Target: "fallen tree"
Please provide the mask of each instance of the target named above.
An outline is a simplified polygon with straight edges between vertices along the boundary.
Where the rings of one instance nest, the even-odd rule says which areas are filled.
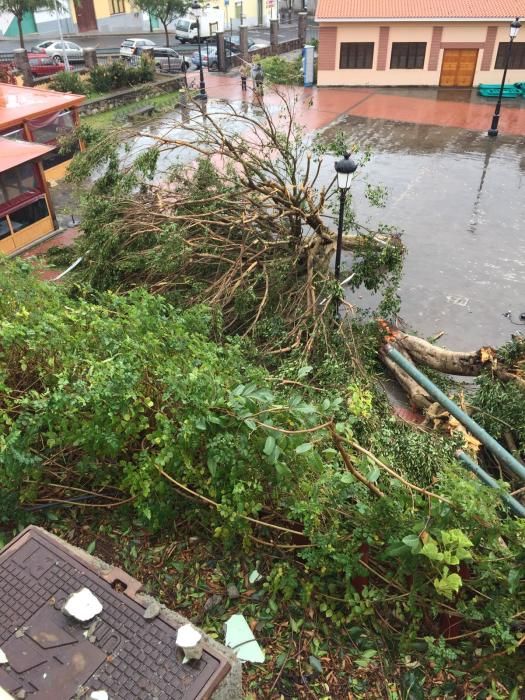
[[[92,171],[102,172],[85,202],[82,226],[84,234],[75,253],[85,258],[76,276],[99,289],[116,288],[123,290],[143,286],[184,306],[202,302],[220,309],[227,332],[254,336],[270,352],[281,352],[300,347],[308,352],[331,331],[333,314],[331,301],[342,293],[329,268],[336,245],[334,219],[337,196],[332,162],[327,170],[327,156],[350,150],[363,169],[369,156],[352,145],[340,142],[324,145],[310,138],[297,121],[297,97],[292,93],[275,93],[275,101],[252,112],[224,102],[204,114],[194,108],[154,134],[125,131],[114,137],[84,134],[91,147],[77,157],[72,169],[72,178],[82,182]],[[384,226],[372,231],[356,221],[349,194],[342,248],[350,253],[344,273],[353,289],[361,285],[383,294],[382,312],[390,315],[398,308],[397,288],[404,252],[399,234]],[[368,186],[366,192],[371,205],[381,204],[382,189]],[[135,138],[143,151],[125,153],[119,145]]]

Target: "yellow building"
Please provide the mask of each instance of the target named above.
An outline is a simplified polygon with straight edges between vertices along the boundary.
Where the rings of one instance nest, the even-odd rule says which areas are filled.
[[[142,11],[138,10],[129,0],[70,0],[70,11],[73,20],[76,24],[79,32],[98,31],[120,31],[124,32],[143,31],[149,27],[144,27],[144,17]]]

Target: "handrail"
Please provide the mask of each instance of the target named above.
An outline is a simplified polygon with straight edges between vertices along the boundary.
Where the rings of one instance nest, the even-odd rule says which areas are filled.
[[[452,415],[467,428],[470,433],[482,443],[516,475],[525,481],[525,467],[496,440],[448,397],[424,374],[419,370],[398,351],[389,344],[386,347],[386,354],[411,377],[427,391],[429,395],[439,403]]]
[[[525,507],[515,498],[511,495],[505,492],[501,485],[483,469],[468,455],[462,450],[456,450],[456,457],[483,482],[492,488],[497,490],[501,498],[509,507],[514,513],[520,517],[525,517]]]

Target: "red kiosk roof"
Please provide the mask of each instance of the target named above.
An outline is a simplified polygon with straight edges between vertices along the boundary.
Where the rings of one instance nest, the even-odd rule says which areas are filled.
[[[69,93],[62,93],[44,89],[24,87],[0,83],[0,131],[23,123],[26,119],[34,119],[43,115],[78,106],[83,102],[86,96]]]
[[[20,165],[38,158],[53,150],[54,146],[10,139],[0,137],[0,173]]]

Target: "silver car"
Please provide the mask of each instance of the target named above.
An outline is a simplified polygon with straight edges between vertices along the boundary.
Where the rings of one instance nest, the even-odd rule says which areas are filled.
[[[34,48],[35,51],[40,53],[44,52],[51,57],[54,63],[58,64],[64,62],[64,53],[67,57],[69,62],[82,62],[84,59],[84,52],[82,47],[70,41],[47,40],[37,44]]]
[[[172,48],[155,46],[153,49],[153,58],[157,72],[171,72],[184,71],[188,69],[190,65],[190,60]],[[138,50],[137,53],[139,57],[143,50]]]

